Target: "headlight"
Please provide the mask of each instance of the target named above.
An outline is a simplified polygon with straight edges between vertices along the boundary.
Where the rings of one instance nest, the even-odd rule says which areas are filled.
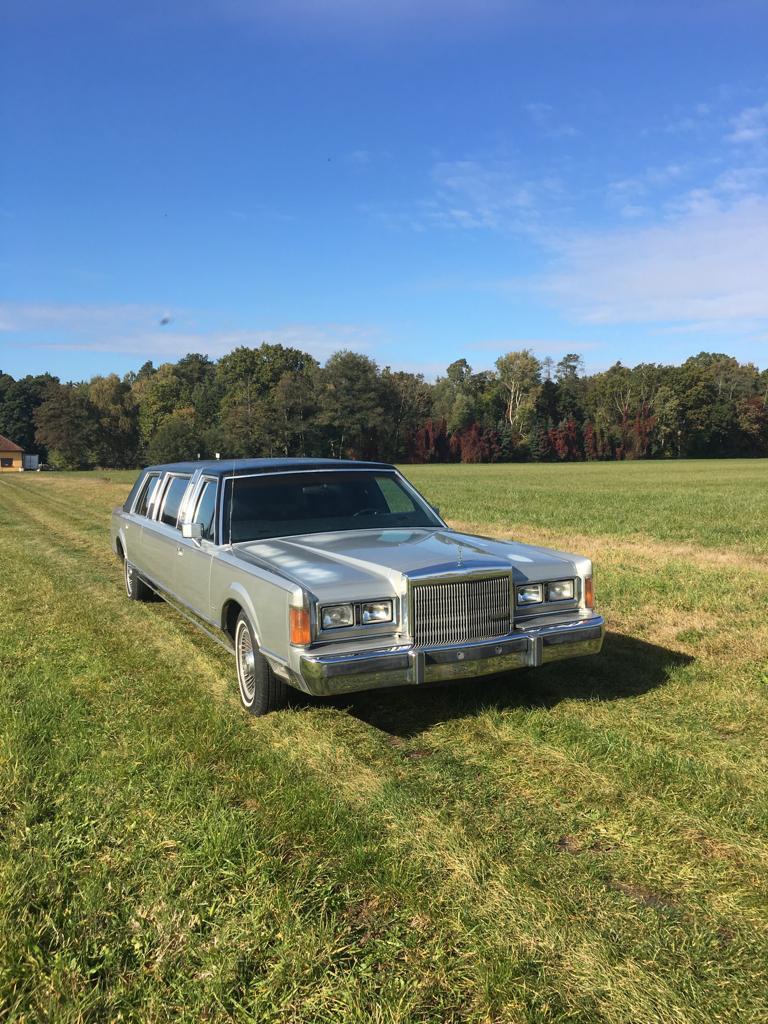
[[[321,617],[322,629],[330,629],[354,626],[354,610],[352,604],[339,604],[322,608]]]
[[[530,584],[517,587],[517,605],[527,605],[543,602],[543,584]]]
[[[555,601],[572,600],[574,597],[574,585],[573,580],[566,580],[549,583],[547,587],[548,601]]]
[[[369,624],[390,622],[393,618],[393,608],[392,601],[387,600],[385,601],[380,601],[364,603],[361,606],[361,622],[365,625]]]

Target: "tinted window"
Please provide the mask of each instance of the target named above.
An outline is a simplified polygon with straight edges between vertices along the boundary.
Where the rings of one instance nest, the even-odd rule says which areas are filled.
[[[159,480],[159,474],[152,474],[146,478],[135,509],[135,513],[139,515],[146,516],[150,505],[154,496]]]
[[[180,506],[190,478],[186,476],[184,477],[172,477],[167,489],[162,512],[160,517],[162,522],[175,527],[178,516]]]
[[[215,481],[210,481],[205,483],[203,490],[200,497],[194,517],[194,521],[200,523],[203,528],[202,534],[203,538],[214,541],[214,524],[216,505],[217,488]]]
[[[350,530],[441,526],[429,506],[407,493],[396,476],[364,471],[330,471],[324,472],[281,474],[227,479],[225,483],[224,524],[224,543],[228,540],[230,522],[232,542],[272,537]]]
[[[147,479],[146,474],[142,472],[137,478],[123,505],[123,510],[129,512],[132,510],[134,502],[138,494],[142,489]]]

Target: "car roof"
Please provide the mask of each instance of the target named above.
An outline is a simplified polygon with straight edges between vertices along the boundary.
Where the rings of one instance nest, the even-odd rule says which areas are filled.
[[[147,466],[144,471],[190,473],[200,470],[207,475],[221,477],[251,473],[264,473],[302,471],[325,469],[326,470],[395,470],[393,465],[385,463],[349,460],[314,458],[257,458],[255,459],[224,459],[189,461]]]

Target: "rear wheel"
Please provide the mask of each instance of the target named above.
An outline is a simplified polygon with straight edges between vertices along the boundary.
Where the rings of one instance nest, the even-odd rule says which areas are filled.
[[[259,652],[253,629],[247,616],[241,612],[237,620],[235,631],[235,649],[239,692],[242,705],[249,714],[260,716],[284,707],[288,704],[289,690],[287,684],[277,677],[264,656]]]
[[[130,600],[139,601],[150,601],[154,595],[150,587],[142,580],[134,566],[125,557],[123,561],[125,586],[126,594]]]

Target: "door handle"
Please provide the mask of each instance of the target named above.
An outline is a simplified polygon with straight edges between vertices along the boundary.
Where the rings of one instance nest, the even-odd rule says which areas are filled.
[[[183,556],[184,551],[182,546],[177,544],[176,552],[178,556]]]

